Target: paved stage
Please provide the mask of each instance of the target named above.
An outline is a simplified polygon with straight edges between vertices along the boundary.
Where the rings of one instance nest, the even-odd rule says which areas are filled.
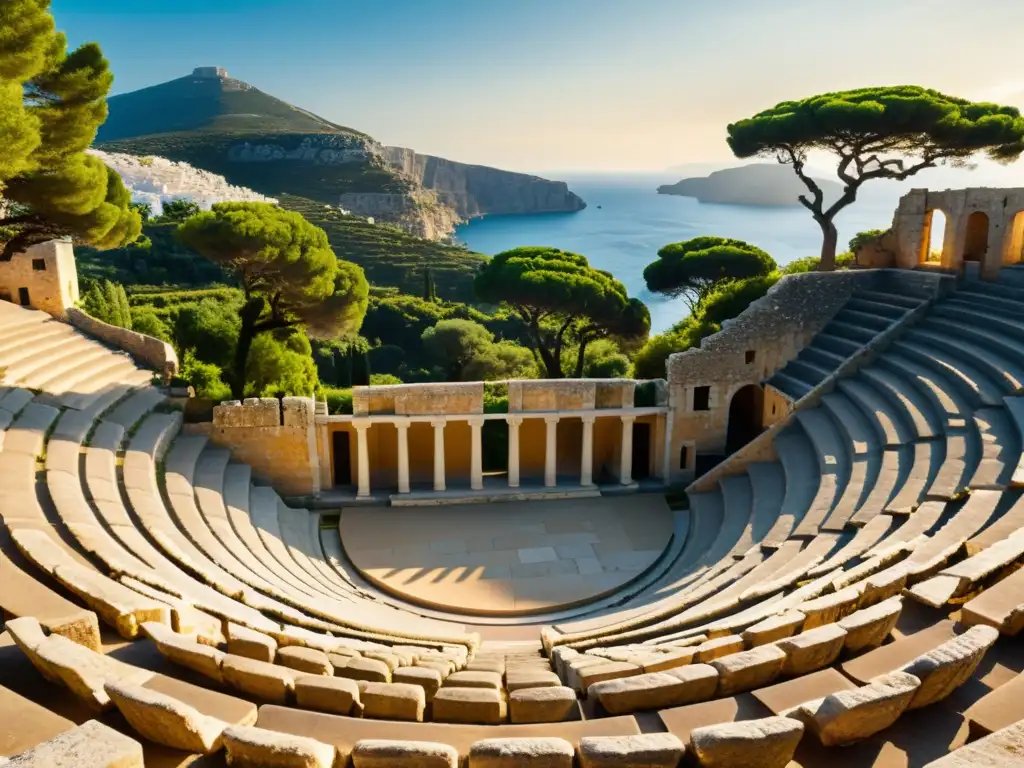
[[[621,587],[650,568],[668,544],[673,528],[673,516],[662,495],[646,494],[621,497],[497,503],[433,507],[367,507],[342,509],[339,527],[342,543],[353,565],[373,584],[409,601],[462,614],[504,616],[544,612],[586,602]]]

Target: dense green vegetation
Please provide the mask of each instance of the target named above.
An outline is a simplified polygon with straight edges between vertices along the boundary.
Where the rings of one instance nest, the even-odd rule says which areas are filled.
[[[738,158],[769,157],[790,165],[809,193],[798,198],[822,230],[821,268],[834,269],[838,238],[835,215],[856,200],[860,186],[873,179],[904,180],[922,170],[942,164],[962,165],[981,152],[1000,163],[1016,160],[1024,150],[1024,119],[1017,108],[987,103],[976,103],[917,86],[866,88],[820,95],[795,101],[788,101],[728,126],[728,144]],[[837,175],[844,186],[842,196],[826,208],[822,189],[804,170],[811,151],[828,152],[838,157]]]
[[[7,259],[35,244],[65,236],[102,248],[113,248],[137,238],[141,224],[139,214],[130,208],[130,196],[119,176],[94,157],[84,154],[107,115],[106,97],[114,78],[98,44],[88,43],[68,53],[66,37],[55,30],[48,0],[6,0],[0,7],[0,134],[3,138],[0,161],[0,193],[6,204],[0,211],[0,259]]]
[[[614,338],[625,343],[643,342],[651,329],[649,311],[639,300],[629,298],[624,285],[609,273],[592,267],[584,256],[553,248],[525,247],[499,253],[479,271],[474,284],[478,298],[486,302],[508,305],[524,323],[529,345],[538,357],[548,378],[581,377],[585,369],[587,345],[596,340]],[[576,348],[575,362],[567,366],[564,354],[571,346]]]
[[[178,227],[177,238],[210,261],[224,268],[243,292],[244,303],[239,312],[240,324],[229,384],[234,398],[242,398],[249,384],[262,381],[253,374],[249,359],[250,347],[256,353],[269,349],[270,341],[257,345],[260,335],[273,333],[291,354],[304,354],[312,366],[308,341],[299,329],[315,337],[330,339],[358,332],[368,301],[368,284],[361,268],[336,257],[323,230],[312,225],[300,215],[266,203],[218,203],[209,211],[193,216]]]
[[[727,281],[738,280],[770,274],[777,268],[774,260],[765,252],[741,240],[715,237],[699,237],[686,241],[667,245],[658,251],[658,260],[647,266],[644,271],[645,282],[650,291],[684,299],[692,313],[715,287]]]

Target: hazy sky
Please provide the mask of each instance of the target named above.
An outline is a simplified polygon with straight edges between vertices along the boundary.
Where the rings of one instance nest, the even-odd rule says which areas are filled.
[[[920,84],[970,98],[984,98],[1024,106],[1024,72],[1019,55],[1024,3],[1014,0],[294,0],[52,0],[56,19],[74,43],[98,39],[112,63],[118,94],[179,77],[199,66],[219,66],[262,90],[385,142],[463,161],[534,172],[568,171],[657,170],[680,163],[725,160],[731,156],[724,140],[726,124],[784,100],[830,90],[880,84]]]

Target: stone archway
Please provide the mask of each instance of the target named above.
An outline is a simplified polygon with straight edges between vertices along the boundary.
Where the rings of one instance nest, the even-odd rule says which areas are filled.
[[[984,262],[989,245],[989,235],[990,223],[988,214],[981,211],[975,211],[967,218],[962,258],[963,262]]]
[[[938,265],[942,263],[945,250],[945,241],[948,218],[946,213],[942,209],[934,208],[925,212],[925,220],[922,232],[920,252],[918,258],[918,264]]]
[[[1018,264],[1024,262],[1024,210],[1018,212],[1008,219],[1006,248],[1003,253],[1002,264]]]
[[[743,387],[734,394],[730,402],[727,427],[726,444],[726,454],[730,455],[740,449],[759,435],[763,428],[763,390],[759,385],[751,384]]]

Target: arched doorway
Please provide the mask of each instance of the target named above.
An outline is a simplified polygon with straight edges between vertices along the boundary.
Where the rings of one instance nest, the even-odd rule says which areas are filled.
[[[967,219],[965,242],[963,256],[963,262],[982,262],[988,250],[989,230],[989,217],[985,212],[975,211]]]
[[[1003,264],[1016,264],[1024,262],[1024,211],[1020,211],[1015,214],[1012,219],[1009,230],[1009,240],[1007,249],[1004,255]]]
[[[936,265],[941,264],[945,241],[945,233],[947,222],[946,214],[941,209],[933,209],[926,214],[925,226],[922,239],[922,244],[919,263]]]
[[[727,455],[734,453],[759,435],[762,430],[763,391],[760,386],[752,384],[743,387],[734,394],[730,403],[727,431],[726,446]]]

